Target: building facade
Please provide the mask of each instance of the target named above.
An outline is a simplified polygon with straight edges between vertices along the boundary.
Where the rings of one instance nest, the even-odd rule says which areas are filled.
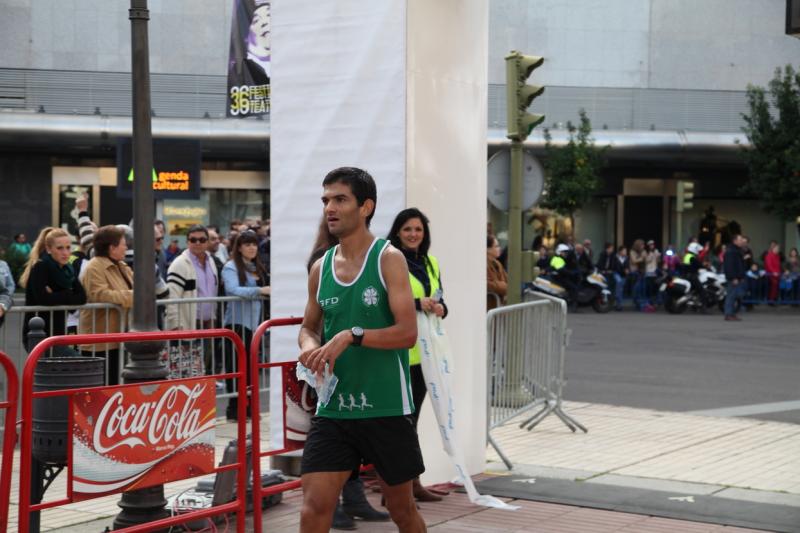
[[[597,143],[612,145],[600,192],[575,218],[575,235],[600,243],[629,244],[634,238],[655,239],[661,246],[681,242],[696,232],[707,208],[714,206],[720,231],[735,220],[760,251],[773,238],[790,248],[798,243],[796,221],[783,221],[763,212],[755,201],[739,193],[748,176],[738,153],[747,84],[766,85],[776,69],[800,57],[800,41],[785,35],[785,0],[491,0],[489,21],[489,120],[487,156],[505,148],[505,56],[511,49],[546,57],[545,65],[534,72],[535,82],[548,87],[532,108],[543,114],[556,142],[564,141],[567,121],[576,122],[583,107],[594,125]],[[83,192],[91,193],[94,216],[101,224],[127,222],[131,217],[129,202],[118,192],[120,145],[131,134],[130,29],[126,3],[95,0],[0,0],[0,187],[0,248],[19,231],[31,234],[47,224],[70,224],[71,198]],[[158,215],[175,219],[175,228],[193,219],[223,226],[229,219],[269,215],[269,118],[225,119],[226,81],[233,2],[226,0],[151,0],[149,29],[154,137],[163,141],[189,141],[199,143],[199,193],[184,200],[159,200]],[[696,182],[696,206],[684,216],[684,235],[675,235],[675,183],[680,178]],[[526,243],[539,234],[555,240],[568,228],[549,214],[531,210],[526,217]],[[542,157],[544,142],[540,127],[525,144],[532,153]],[[503,233],[505,214],[489,206],[496,231]]]
[[[127,2],[31,0],[0,0],[0,47],[0,183],[0,248],[5,247],[13,234],[24,232],[31,239],[42,226],[54,225],[74,226],[74,197],[88,193],[94,217],[100,224],[127,223],[133,215],[129,193],[121,191],[126,171],[120,170],[122,154],[131,136],[131,38]],[[157,201],[157,215],[166,221],[169,237],[183,241],[183,232],[193,221],[225,227],[233,219],[269,217],[269,119],[225,119],[227,85],[226,81],[233,3],[219,0],[167,0],[150,2],[149,34],[154,151],[154,159],[181,171],[187,162],[195,170],[187,173],[192,184],[191,193]],[[195,159],[176,161],[175,146],[193,142]]]
[[[748,143],[741,130],[747,106],[745,91],[749,83],[766,87],[776,68],[794,63],[800,52],[800,41],[785,35],[785,0],[496,0],[490,3],[489,154],[504,148],[505,108],[505,55],[511,50],[545,57],[545,64],[533,72],[534,84],[547,86],[544,94],[533,102],[533,111],[546,115],[546,121],[525,143],[536,156],[544,153],[543,127],[549,127],[556,142],[564,140],[566,122],[578,123],[578,109],[585,109],[592,122],[597,145],[610,145],[608,166],[603,172],[603,185],[594,200],[575,216],[577,238],[590,238],[597,248],[604,242],[629,245],[635,238],[653,239],[660,245],[684,243],[690,235],[697,235],[706,212],[713,206],[721,240],[727,228],[739,225],[760,253],[772,238],[789,247],[798,246],[798,221],[784,221],[764,212],[755,200],[740,194],[748,173],[739,155],[737,142]],[[675,183],[680,178],[695,182],[695,207],[683,215],[683,236],[675,235]],[[536,235],[558,233],[558,223],[531,210],[526,217],[526,243]],[[497,227],[504,227],[503,214],[490,207],[491,217]]]

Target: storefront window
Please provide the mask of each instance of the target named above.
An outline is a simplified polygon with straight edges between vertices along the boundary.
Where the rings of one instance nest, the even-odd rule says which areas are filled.
[[[164,200],[163,211],[163,218],[166,228],[166,234],[165,245],[169,245],[175,240],[180,248],[186,247],[186,241],[187,231],[191,226],[199,224],[204,225],[208,224],[209,218],[209,213],[208,202],[203,193],[200,200]]]
[[[269,218],[269,190],[223,189],[209,189],[203,192],[208,198],[210,224],[219,227],[221,232],[226,233],[232,220],[239,220],[254,219],[265,220]]]

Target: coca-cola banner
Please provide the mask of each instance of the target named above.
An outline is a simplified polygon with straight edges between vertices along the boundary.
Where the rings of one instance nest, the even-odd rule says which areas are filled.
[[[109,387],[99,390],[74,394],[71,399],[72,433],[72,468],[70,475],[74,501],[141,488],[210,473],[214,468],[215,416],[215,378],[199,378],[165,382],[155,385]]]

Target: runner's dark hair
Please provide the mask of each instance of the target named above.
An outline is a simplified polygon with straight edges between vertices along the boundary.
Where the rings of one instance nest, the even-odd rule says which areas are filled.
[[[349,186],[356,199],[359,206],[363,205],[366,200],[372,200],[375,206],[377,205],[377,194],[375,181],[371,175],[365,170],[354,167],[339,167],[329,172],[325,177],[322,183],[323,187],[336,183],[343,183]],[[375,207],[366,220],[366,226],[369,227],[375,211]]]

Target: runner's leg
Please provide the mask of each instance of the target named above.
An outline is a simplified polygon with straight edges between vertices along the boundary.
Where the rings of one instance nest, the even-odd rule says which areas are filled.
[[[302,475],[303,499],[301,514],[300,529],[301,533],[327,533],[331,527],[334,510],[339,499],[339,495],[346,480],[350,477],[351,471],[342,471],[340,472],[315,472]]]
[[[415,503],[413,499],[412,486],[412,480],[392,486],[388,485],[381,479],[381,487],[386,500],[387,507],[392,519],[397,526],[400,533],[423,533],[427,531],[426,525],[418,511]]]

